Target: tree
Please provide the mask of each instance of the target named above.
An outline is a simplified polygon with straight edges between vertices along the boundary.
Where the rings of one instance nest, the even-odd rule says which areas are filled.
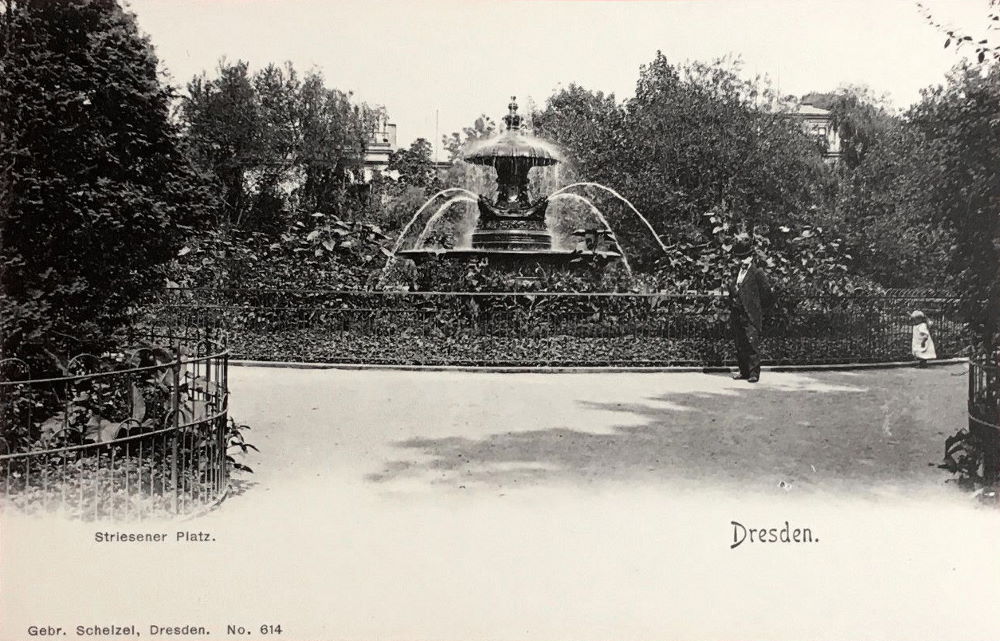
[[[832,93],[822,93],[814,92],[804,96],[801,103],[812,105],[831,111],[831,126],[837,131],[841,145],[841,162],[847,169],[853,169],[861,163],[865,154],[876,142],[879,137],[887,135],[892,129],[900,123],[900,118],[890,111],[885,97],[878,97],[869,88],[858,86],[843,87]]]
[[[430,142],[423,138],[418,138],[406,149],[400,149],[393,151],[390,155],[387,170],[398,172],[398,182],[403,185],[427,188],[436,185],[437,171],[432,159],[433,148]]]
[[[466,127],[460,132],[456,132],[442,137],[442,146],[449,154],[449,160],[453,162],[460,160],[463,152],[468,146],[477,141],[486,139],[496,134],[497,130],[496,123],[488,116],[483,114],[476,119],[471,127]]]
[[[4,205],[0,214],[0,273],[4,354],[32,358],[44,372],[60,354],[98,348],[127,317],[131,307],[164,282],[163,265],[177,253],[185,237],[204,220],[213,203],[204,183],[179,150],[177,132],[169,119],[170,90],[158,81],[156,57],[148,40],[140,34],[133,16],[123,11],[116,0],[9,0],[0,18],[3,36],[0,42],[0,152],[2,156]]]
[[[572,86],[555,93],[534,120],[540,134],[563,145],[582,179],[604,183],[627,196],[649,219],[666,244],[702,238],[708,211],[732,211],[738,224],[749,229],[796,222],[814,222],[828,208],[833,177],[825,167],[816,146],[790,114],[791,104],[781,102],[763,82],[741,80],[737,64],[727,61],[673,65],[660,53],[652,62],[641,68],[634,98],[618,105],[614,97]],[[636,262],[648,264],[662,254],[642,225],[630,218],[624,208],[610,208],[612,223],[624,246],[638,256]]]
[[[914,187],[919,190],[920,197],[942,222],[956,230],[950,258],[951,272],[956,275],[963,298],[966,317],[982,349],[989,350],[1000,346],[1000,129],[997,125],[997,115],[1000,111],[1000,64],[994,63],[988,66],[963,63],[950,73],[947,84],[925,91],[921,101],[910,110],[907,116],[926,141],[923,150],[935,170],[914,176]]]
[[[656,199],[649,208],[654,211],[682,206],[682,219],[694,221],[705,212],[723,203],[741,216],[748,225],[804,219],[810,209],[824,204],[820,187],[828,180],[818,151],[790,113],[792,104],[781,102],[766,83],[740,79],[737,64],[723,59],[712,64],[692,63],[676,68],[660,54],[641,70],[635,97],[628,105],[628,129],[634,154],[654,160],[647,165],[645,190]]]
[[[365,151],[379,122],[384,121],[386,116],[384,108],[357,101],[348,93],[326,87],[324,77],[317,72],[310,72],[304,79],[298,93],[299,125],[298,151],[296,167],[301,178],[298,188],[291,192],[291,209],[303,215],[319,212],[353,218],[364,205],[364,199],[358,196],[364,193],[360,182]]]
[[[621,151],[626,144],[625,138],[627,126],[625,109],[616,100],[614,94],[588,90],[572,83],[565,88],[553,94],[548,100],[544,109],[533,114],[534,131],[571,152],[567,161],[587,180],[614,180],[620,177],[615,170],[620,160]],[[605,137],[604,144],[596,144],[595,136]]]
[[[192,79],[180,104],[179,116],[190,151],[200,166],[215,176],[224,198],[218,218],[221,228],[228,230],[260,230],[275,234],[292,222],[317,211],[351,217],[351,210],[358,207],[351,190],[361,169],[367,143],[384,111],[364,104],[354,104],[350,94],[326,87],[322,75],[314,70],[301,78],[289,62],[280,67],[272,64],[252,75],[244,61],[221,61],[215,79],[202,74]]]
[[[841,169],[837,208],[839,225],[844,235],[852,269],[857,274],[867,276],[884,287],[922,289],[949,288],[952,284],[948,269],[950,249],[954,241],[954,233],[947,221],[941,219],[926,200],[920,181],[936,172],[933,160],[926,154],[926,139],[910,124],[897,120],[887,129],[868,139],[856,165],[851,168],[846,161]]]
[[[977,63],[962,62],[949,75],[947,84],[925,91],[920,103],[911,108],[909,115],[914,125],[925,136],[928,155],[937,170],[914,180],[928,203],[956,232],[951,251],[951,269],[957,278],[965,320],[975,336],[974,349],[987,363],[1000,364],[1000,128],[997,117],[1000,112],[1000,47],[985,38],[975,43]],[[995,485],[1000,475],[997,454],[1000,443],[997,432],[986,424],[970,421],[968,430],[962,429],[946,439],[945,467],[961,475],[960,482],[984,482]],[[970,384],[969,411],[991,420],[997,409],[996,380],[987,373],[984,392],[977,398]],[[928,11],[927,20],[947,33],[946,48],[955,40],[957,48],[974,42],[973,37],[937,25]],[[1000,0],[989,0],[989,30],[996,30],[1000,24]]]
[[[245,171],[238,160],[263,157],[262,144],[263,135],[255,92],[249,73],[247,63],[240,61],[234,64],[219,63],[219,78],[210,81],[204,73],[188,83],[188,95],[182,98],[180,105],[180,119],[184,128],[185,141],[194,160],[205,170],[214,174],[221,188],[219,221],[226,227],[239,226],[248,208],[248,198]]]
[[[995,40],[991,42],[989,37],[979,38],[974,37],[960,30],[948,27],[938,22],[930,11],[923,3],[917,2],[918,6],[922,11],[926,20],[932,25],[947,36],[944,43],[945,49],[954,43],[956,49],[971,45],[974,49],[976,60],[981,64],[989,60],[1000,63],[1000,46]],[[1000,28],[1000,0],[987,0],[987,31],[994,31]]]
[[[885,287],[929,289],[948,286],[947,254],[952,241],[949,228],[937,220],[914,185],[913,178],[931,169],[920,133],[887,106],[886,100],[865,87],[848,86],[829,93],[812,92],[803,97],[801,102],[830,110],[833,125],[841,140],[841,156],[837,166],[837,203],[833,221],[844,237],[847,262],[855,274],[866,277]]]
[[[177,110],[187,145],[199,166],[212,176],[223,198],[212,230],[190,243],[190,251],[176,266],[175,281],[184,284],[245,287],[267,282],[273,285],[316,286],[315,276],[328,283],[362,283],[356,272],[372,258],[370,251],[358,252],[361,242],[341,235],[358,233],[370,240],[381,232],[365,228],[362,221],[369,213],[369,185],[362,183],[364,151],[385,111],[355,101],[351,94],[327,87],[323,75],[313,70],[301,77],[290,63],[280,66],[272,64],[252,74],[247,63],[221,61],[214,79],[203,73],[191,80]]]

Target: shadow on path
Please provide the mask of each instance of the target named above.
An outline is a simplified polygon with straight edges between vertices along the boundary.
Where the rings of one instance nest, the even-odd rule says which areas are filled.
[[[942,457],[945,433],[951,434],[964,418],[964,377],[951,376],[955,369],[874,371],[811,375],[767,373],[758,385],[706,376],[700,390],[672,391],[638,402],[614,402],[615,388],[610,384],[606,400],[576,399],[583,410],[611,412],[609,430],[602,434],[575,429],[560,416],[551,416],[551,428],[491,434],[479,440],[456,435],[440,438],[412,438],[393,444],[411,454],[386,464],[383,470],[366,478],[377,483],[411,478],[446,485],[520,486],[555,482],[590,483],[620,480],[709,481],[769,488],[816,488],[833,485],[942,485],[948,476],[935,467]],[[665,386],[678,379],[664,378]]]

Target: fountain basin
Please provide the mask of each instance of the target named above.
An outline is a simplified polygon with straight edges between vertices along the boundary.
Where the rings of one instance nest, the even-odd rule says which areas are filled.
[[[459,248],[457,249],[412,249],[399,251],[396,255],[420,263],[435,260],[461,261],[465,260],[488,259],[491,265],[502,267],[515,267],[533,264],[551,267],[566,266],[575,260],[596,260],[602,263],[607,263],[621,259],[621,254],[614,251],[592,251],[549,249],[495,249]]]
[[[552,237],[548,231],[544,230],[520,229],[513,228],[494,230],[486,230],[479,228],[472,234],[472,245],[474,249],[498,251],[543,251],[551,249]]]

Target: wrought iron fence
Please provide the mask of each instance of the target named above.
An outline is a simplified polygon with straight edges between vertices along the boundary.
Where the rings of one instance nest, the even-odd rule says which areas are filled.
[[[187,514],[223,499],[229,487],[227,349],[224,337],[215,332],[178,334],[149,331],[146,344],[119,354],[81,355],[68,362],[68,375],[56,378],[33,378],[26,364],[13,358],[0,362],[0,493],[5,501],[27,510],[61,511],[85,519],[126,518]]]
[[[1000,353],[996,353],[991,357],[987,354],[975,355],[970,359],[968,401],[969,431],[983,445],[983,473],[986,480],[992,482],[1000,481]]]
[[[716,295],[694,294],[446,293],[297,290],[182,290],[170,290],[147,310],[156,322],[181,327],[213,325],[230,330],[232,355],[238,359],[385,364],[532,366],[643,366],[731,364],[735,357],[729,337],[725,303]],[[966,343],[958,313],[958,300],[952,296],[860,295],[856,296],[786,296],[765,321],[762,351],[766,364],[805,364],[907,360],[911,358],[909,313],[918,308],[928,316],[939,358],[958,354]]]

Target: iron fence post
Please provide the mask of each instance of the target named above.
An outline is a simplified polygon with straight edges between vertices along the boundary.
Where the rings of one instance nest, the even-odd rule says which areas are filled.
[[[177,357],[172,366],[173,389],[171,402],[173,415],[172,424],[173,437],[171,441],[171,480],[173,487],[172,507],[174,512],[178,513],[179,505],[178,445],[180,421],[180,373],[182,362],[181,343],[177,342]]]
[[[969,431],[972,432],[974,428],[972,418],[974,410],[975,388],[976,390],[975,381],[977,367],[975,354],[969,357],[969,365],[967,373],[968,382],[967,403],[967,409],[969,416]]]
[[[227,436],[226,431],[229,425],[229,396],[228,392],[229,350],[224,347],[221,358],[221,364],[217,359],[216,363],[219,369],[216,373],[215,379],[219,390],[219,419],[216,423],[216,432],[215,437],[218,451],[216,455],[216,493],[221,496],[229,486],[229,465],[226,459],[227,453]],[[220,344],[225,345],[225,337],[223,336]]]

